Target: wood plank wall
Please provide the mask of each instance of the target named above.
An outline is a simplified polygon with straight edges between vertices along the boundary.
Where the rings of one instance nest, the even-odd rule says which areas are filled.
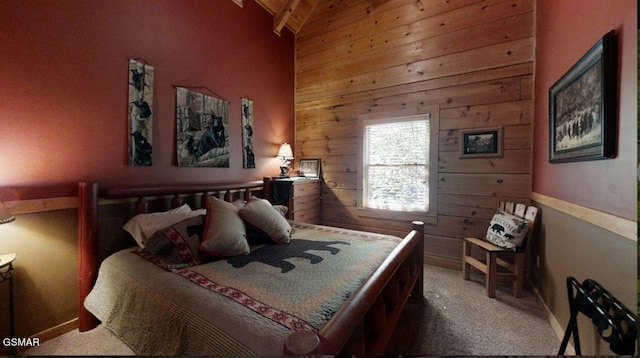
[[[358,137],[358,118],[364,114],[377,117],[421,114],[435,109],[439,124],[439,146],[437,173],[437,224],[427,225],[425,251],[428,262],[460,268],[462,236],[483,234],[499,200],[506,199],[529,202],[531,193],[531,154],[533,110],[534,0],[321,0],[313,13],[296,37],[296,158],[321,158],[324,181],[322,216],[324,224],[396,234],[401,234],[409,228],[406,222],[416,216],[400,215],[383,219],[366,217],[357,207]],[[492,127],[504,128],[504,154],[503,158],[459,159],[459,130]]]

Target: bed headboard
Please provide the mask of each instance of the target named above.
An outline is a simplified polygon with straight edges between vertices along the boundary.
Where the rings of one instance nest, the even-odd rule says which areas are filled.
[[[230,202],[238,198],[248,200],[253,195],[269,198],[270,194],[265,191],[265,180],[231,183],[185,184],[137,187],[100,185],[96,182],[78,182],[78,305],[79,327],[80,331],[86,331],[95,327],[98,323],[97,319],[85,309],[83,303],[96,281],[101,256],[100,249],[100,204],[107,202],[135,202],[135,213],[146,213],[150,211],[150,199],[157,200],[170,200],[170,206],[174,208],[182,205],[185,199],[200,195],[199,207],[204,207],[203,203],[211,196],[216,196]]]

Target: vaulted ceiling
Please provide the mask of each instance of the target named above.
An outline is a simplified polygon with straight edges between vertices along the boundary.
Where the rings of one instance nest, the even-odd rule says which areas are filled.
[[[294,34],[298,33],[317,5],[320,0],[254,0],[274,16],[273,29],[275,33],[280,34],[283,28],[286,27],[291,30]]]

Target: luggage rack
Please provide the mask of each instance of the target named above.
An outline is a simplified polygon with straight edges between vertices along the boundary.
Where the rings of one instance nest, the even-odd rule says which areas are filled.
[[[619,355],[634,355],[638,337],[637,316],[629,310],[612,295],[594,280],[586,279],[581,285],[575,278],[568,276],[567,281],[568,298],[571,316],[564,335],[558,355],[564,355],[569,339],[573,334],[574,346],[576,355],[581,355],[577,321],[578,312],[581,312],[591,319],[599,334],[609,345],[611,351]]]

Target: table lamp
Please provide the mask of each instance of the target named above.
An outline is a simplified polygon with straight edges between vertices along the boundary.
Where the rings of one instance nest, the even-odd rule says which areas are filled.
[[[281,171],[280,177],[285,177],[285,178],[289,177],[289,167],[290,161],[294,158],[291,146],[286,142],[281,145],[279,150],[277,156],[282,159],[282,163],[280,167]]]
[[[1,201],[0,202],[0,225],[3,224],[9,223],[15,220],[15,217],[11,214],[9,212],[5,207]],[[2,256],[8,256],[6,255],[0,255],[0,265],[4,264],[3,263],[2,261],[6,261],[7,259],[8,258]],[[10,254],[10,255],[15,257],[15,254]]]

